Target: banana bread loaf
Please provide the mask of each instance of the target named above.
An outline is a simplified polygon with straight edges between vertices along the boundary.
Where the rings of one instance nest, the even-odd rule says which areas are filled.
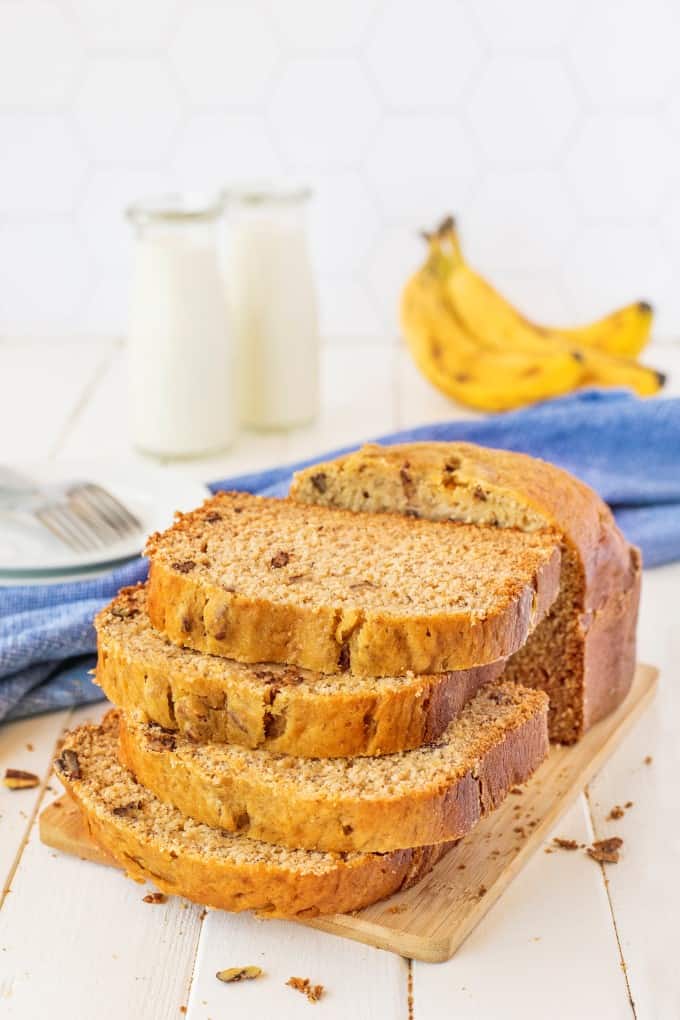
[[[641,566],[639,553],[621,534],[608,507],[591,489],[554,465],[522,454],[485,448],[467,443],[424,442],[390,447],[370,446],[334,461],[317,465],[297,474],[291,488],[291,497],[305,503],[377,512],[394,511],[433,520],[454,520],[535,534],[556,532],[561,536],[562,550],[560,592],[547,615],[509,661],[503,676],[546,691],[550,698],[550,731],[552,740],[571,743],[622,701],[631,686],[635,665],[635,634],[639,598]]]
[[[518,650],[552,603],[558,592],[560,551],[555,537],[546,531],[525,534],[514,530],[497,531],[448,522],[432,522],[396,515],[367,515],[238,493],[220,493],[191,513],[180,515],[171,530],[150,537],[146,551],[151,560],[147,605],[151,624],[179,645],[248,662],[277,661],[329,673],[348,672],[361,676],[386,676],[459,670],[494,662]]]
[[[303,918],[355,910],[417,883],[450,848],[449,844],[384,854],[333,854],[287,849],[224,832],[193,821],[154,797],[118,762],[118,714],[112,710],[99,726],[85,725],[67,735],[56,765],[57,776],[79,805],[91,836],[113,856],[134,880],[151,881],[163,892],[188,898],[202,904],[230,911],[254,910],[265,916]]]
[[[222,744],[198,744],[132,714],[121,716],[121,760],[143,785],[185,814],[214,827],[289,847],[329,851],[387,851],[454,840],[466,835],[483,815],[496,808],[514,785],[525,782],[548,753],[547,698],[543,692],[528,690],[510,682],[486,685],[450,725],[438,741],[419,749],[381,757],[346,759],[307,759]]]
[[[420,746],[438,738],[483,684],[499,679],[505,660],[463,671],[393,677],[363,678],[344,673],[328,675],[296,667],[268,663],[247,665],[175,646],[151,627],[146,612],[146,591],[143,585],[125,589],[95,618],[98,648],[97,681],[111,701],[122,708],[142,710],[150,720],[169,730],[177,730],[196,742],[226,742],[306,757],[344,757],[385,754]]]

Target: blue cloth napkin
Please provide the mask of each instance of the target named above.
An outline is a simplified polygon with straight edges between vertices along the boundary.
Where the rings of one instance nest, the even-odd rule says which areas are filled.
[[[428,425],[380,437],[380,443],[391,444],[413,440],[465,440],[536,455],[560,465],[593,487],[613,508],[618,521],[630,541],[641,547],[646,567],[680,559],[680,399],[639,400],[626,391],[588,390],[526,409],[483,419]],[[93,615],[114,596],[120,587],[145,579],[147,562],[140,558],[94,580],[46,586],[0,588],[0,721],[103,698],[87,674],[94,664],[95,635],[92,625]],[[286,494],[293,471],[324,458],[317,456],[303,462],[211,483],[213,491],[225,488],[277,496]],[[330,457],[357,447],[353,446],[323,455]]]

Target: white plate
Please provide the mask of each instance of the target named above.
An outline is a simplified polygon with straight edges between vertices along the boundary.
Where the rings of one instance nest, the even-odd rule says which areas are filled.
[[[15,523],[16,518],[0,513],[0,580],[5,583],[17,578],[58,580],[64,577],[75,581],[74,574],[93,575],[140,553],[150,532],[167,528],[172,522],[174,511],[186,511],[199,505],[210,493],[205,485],[177,471],[150,465],[108,463],[101,462],[51,463],[19,467],[28,475],[45,483],[82,479],[98,483],[107,489],[129,508],[143,524],[139,531],[110,546],[85,553],[78,553],[65,547],[39,523],[28,519],[18,527]]]

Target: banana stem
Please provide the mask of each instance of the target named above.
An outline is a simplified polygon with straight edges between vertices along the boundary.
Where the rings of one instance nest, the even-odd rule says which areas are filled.
[[[452,260],[452,266],[462,264],[462,252],[460,243],[457,232],[455,220],[453,216],[447,216],[440,224],[436,230],[434,235],[441,245],[442,244],[450,255]]]

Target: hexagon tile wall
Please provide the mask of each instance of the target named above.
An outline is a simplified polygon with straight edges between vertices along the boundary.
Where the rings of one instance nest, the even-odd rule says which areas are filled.
[[[672,0],[573,0],[553,4],[532,0],[219,0],[50,0],[6,0],[0,4],[0,336],[124,333],[131,242],[121,212],[131,197],[179,188],[214,189],[235,178],[289,175],[310,180],[316,192],[309,230],[318,275],[324,336],[339,341],[397,337],[396,304],[400,287],[423,250],[417,233],[448,211],[456,212],[470,259],[526,311],[541,320],[578,321],[642,296],[657,304],[659,336],[680,333],[680,134],[680,6]]]

